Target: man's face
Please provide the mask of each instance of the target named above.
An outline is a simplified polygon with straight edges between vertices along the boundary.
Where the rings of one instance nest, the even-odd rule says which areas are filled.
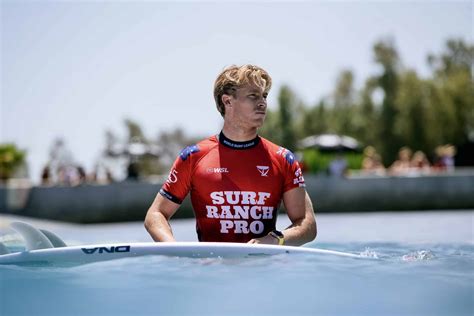
[[[252,85],[246,85],[236,90],[234,97],[229,95],[230,106],[226,106],[226,118],[235,124],[243,128],[258,128],[262,126],[266,115],[267,101],[267,93],[256,86]]]

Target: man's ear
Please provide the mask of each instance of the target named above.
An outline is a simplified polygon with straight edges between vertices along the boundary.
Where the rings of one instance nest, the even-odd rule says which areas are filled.
[[[223,95],[222,95],[221,99],[223,104],[225,105],[223,106],[231,106],[231,100],[232,96],[230,95],[225,94]]]

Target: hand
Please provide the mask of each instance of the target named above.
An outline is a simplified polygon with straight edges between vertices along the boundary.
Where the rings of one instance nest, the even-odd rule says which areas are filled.
[[[279,243],[278,239],[270,235],[268,235],[258,238],[252,239],[247,243],[252,244],[263,244],[278,245]]]

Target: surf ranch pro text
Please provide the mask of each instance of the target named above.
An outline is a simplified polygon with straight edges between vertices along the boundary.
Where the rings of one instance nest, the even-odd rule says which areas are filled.
[[[262,219],[273,219],[274,206],[265,206],[265,201],[272,195],[267,192],[239,191],[215,191],[210,194],[213,205],[206,205],[207,214],[207,218],[220,219],[220,232],[224,234],[228,233],[232,231],[237,234],[261,234],[264,230],[264,225]],[[252,221],[248,221],[250,218]]]

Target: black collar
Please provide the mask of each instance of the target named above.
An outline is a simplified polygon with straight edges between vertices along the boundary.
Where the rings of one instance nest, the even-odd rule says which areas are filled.
[[[255,147],[260,141],[260,137],[257,135],[254,139],[247,141],[240,142],[234,141],[228,138],[224,135],[222,130],[218,136],[219,142],[225,146],[234,149],[247,149]]]

